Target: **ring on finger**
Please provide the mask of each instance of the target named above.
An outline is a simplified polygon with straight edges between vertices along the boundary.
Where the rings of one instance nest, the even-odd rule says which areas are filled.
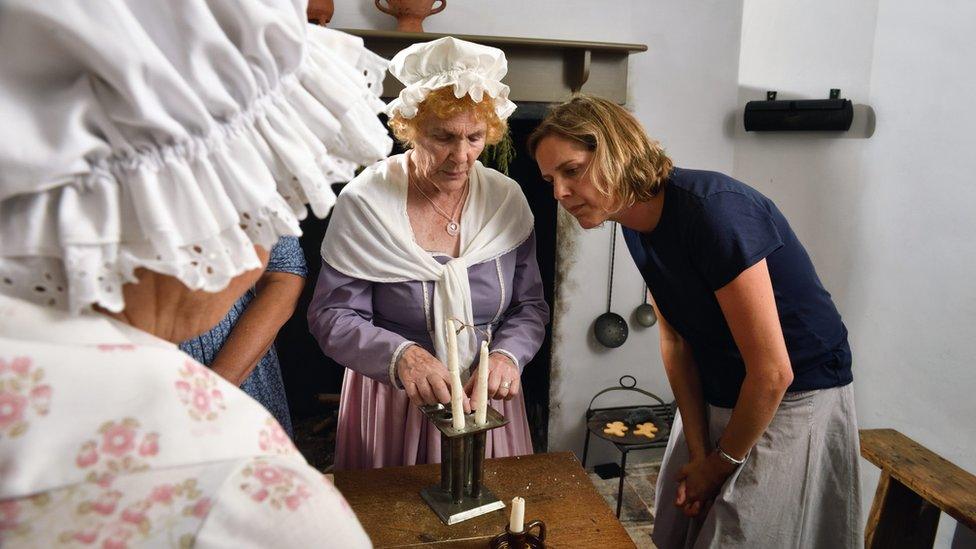
[[[507,390],[510,388],[511,384],[511,382],[509,381],[504,381],[500,383],[500,389],[504,389]]]

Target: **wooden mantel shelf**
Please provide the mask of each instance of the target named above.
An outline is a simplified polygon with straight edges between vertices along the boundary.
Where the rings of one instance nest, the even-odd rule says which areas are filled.
[[[395,31],[355,29],[340,29],[344,32],[368,39],[398,40],[406,44],[437,39],[446,36],[453,36],[460,39],[497,47],[510,46],[523,46],[541,48],[582,49],[630,53],[645,52],[648,48],[645,44],[625,43],[612,43],[608,42],[526,38],[520,37],[506,37],[479,35],[450,34],[436,33],[415,33]]]
[[[605,97],[619,103],[625,103],[627,99],[627,63],[629,55],[646,51],[647,45],[637,44],[453,34],[457,38],[496,47],[505,51],[510,71],[504,80],[511,88],[510,100],[527,102],[554,102],[565,100],[575,91],[580,90]],[[351,29],[340,30],[363,38],[367,48],[384,57],[391,58],[399,51],[412,44],[437,39],[448,34]],[[395,97],[403,87],[389,74],[384,84],[384,97]]]

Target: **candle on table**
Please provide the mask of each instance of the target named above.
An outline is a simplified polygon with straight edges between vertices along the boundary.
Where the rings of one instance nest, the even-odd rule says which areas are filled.
[[[460,377],[457,335],[454,322],[451,318],[445,321],[445,327],[447,343],[448,367],[451,378],[451,398],[452,424],[455,429],[463,429],[465,426],[465,420],[463,408],[462,399],[464,392]]]
[[[510,518],[509,529],[512,533],[521,533],[524,529],[524,522],[525,500],[519,496],[512,499],[512,506]]]
[[[477,405],[475,416],[475,424],[480,426],[487,424],[488,378],[488,369],[489,371],[488,359],[489,353],[487,341],[483,341],[481,346],[477,380],[475,390],[475,394]]]

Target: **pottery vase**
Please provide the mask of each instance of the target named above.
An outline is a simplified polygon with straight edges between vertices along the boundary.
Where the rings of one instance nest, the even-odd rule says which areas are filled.
[[[323,26],[327,26],[330,21],[334,13],[334,0],[309,0],[307,8],[307,18],[309,22]]]
[[[409,32],[424,32],[422,25],[423,20],[428,16],[439,13],[446,7],[447,0],[374,0],[377,9],[396,18],[398,31]]]

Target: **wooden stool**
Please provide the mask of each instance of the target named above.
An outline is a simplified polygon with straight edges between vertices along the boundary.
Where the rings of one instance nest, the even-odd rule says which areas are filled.
[[[882,472],[868,519],[865,534],[866,549],[895,548],[929,548],[933,546],[941,510],[971,529],[976,531],[976,476],[962,469],[893,429],[860,430],[861,455],[880,468]]]

